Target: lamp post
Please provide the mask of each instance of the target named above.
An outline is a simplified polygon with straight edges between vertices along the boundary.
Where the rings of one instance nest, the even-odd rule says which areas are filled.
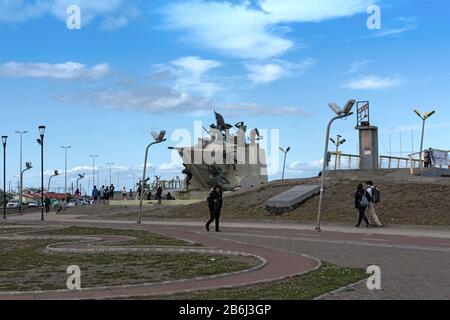
[[[21,174],[23,169],[22,164],[22,147],[23,135],[29,132],[27,131],[16,131],[14,132],[20,135],[20,162],[19,177]],[[23,196],[22,198],[23,191],[20,187],[19,190],[19,202],[20,212],[22,212],[22,206]]]
[[[319,201],[317,218],[316,231],[321,232],[320,220],[323,202],[324,187],[326,171],[326,167],[328,152],[329,141],[331,128],[332,124],[336,120],[345,118],[353,114],[351,111],[353,107],[356,103],[356,100],[349,100],[342,110],[336,103],[329,104],[329,107],[335,112],[336,116],[332,118],[328,124],[326,134],[325,146],[324,153],[322,170],[321,179],[320,194]]]
[[[291,147],[288,147],[286,150],[281,147],[279,148],[284,154],[284,160],[282,176],[282,181],[284,181],[285,173],[286,162],[287,154],[291,149]]]
[[[426,120],[436,113],[435,111],[427,112],[422,115],[421,112],[416,109],[414,109],[414,111],[422,120],[422,133],[421,138],[420,157],[420,161],[419,165],[420,167],[420,172],[422,176],[423,170],[423,161],[424,163],[423,154],[424,134],[425,130],[425,126]]]
[[[109,166],[109,184],[111,187],[112,181],[112,165],[114,165],[114,163],[113,162],[110,162],[106,164]]]
[[[32,164],[31,162],[27,162],[26,164],[26,168],[25,169],[21,171],[20,176],[20,189],[22,193],[23,187],[23,176],[25,172],[31,169],[32,169]],[[20,202],[19,205],[20,210],[20,214],[22,214],[23,210],[22,202]]]
[[[335,170],[337,170],[338,158],[339,151],[339,147],[345,143],[346,141],[346,139],[341,139],[342,137],[341,135],[337,135],[337,137],[335,141],[333,138],[330,138],[330,140],[336,147],[336,151],[335,166]]]
[[[43,222],[44,218],[44,204],[43,206],[44,200],[44,139],[46,127],[44,126],[38,126],[40,138],[36,140],[41,147],[41,219]]]
[[[132,189],[134,192],[136,185],[136,174],[132,174],[133,180],[133,185]]]
[[[95,184],[96,186],[95,179],[95,158],[96,158],[99,156],[94,154],[89,156],[93,159],[93,180],[92,178],[93,183],[92,188],[94,188]]]
[[[141,188],[139,189],[141,190],[140,199],[139,209],[138,224],[141,224],[141,220],[142,206],[143,201],[144,189],[146,181],[146,170],[149,150],[152,145],[161,143],[167,140],[163,137],[165,137],[166,131],[163,130],[158,134],[152,131],[152,135],[155,141],[149,144],[146,149],[145,156],[143,172],[143,176],[142,180],[140,184]]]
[[[8,136],[2,136],[3,152],[4,157],[3,176],[3,208],[4,218],[6,221],[6,148]]]
[[[67,150],[72,148],[70,147],[72,146],[61,146],[62,150],[63,148],[65,152],[65,201],[67,204]]]
[[[80,180],[84,179],[85,175],[86,174],[79,174],[77,179],[76,184],[77,190],[79,190],[79,182]],[[81,189],[80,192],[81,194]]]
[[[54,174],[49,177],[48,187],[47,191],[48,190],[49,193],[50,191],[51,182],[52,178],[53,178],[57,176],[59,176],[59,172],[58,170],[54,170]]]

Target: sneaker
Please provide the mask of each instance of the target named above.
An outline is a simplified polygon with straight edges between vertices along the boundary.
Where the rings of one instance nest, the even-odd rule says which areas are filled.
[[[375,227],[377,228],[382,228],[383,226],[384,225],[380,224]]]
[[[208,225],[206,225],[206,229],[208,233],[210,230]]]

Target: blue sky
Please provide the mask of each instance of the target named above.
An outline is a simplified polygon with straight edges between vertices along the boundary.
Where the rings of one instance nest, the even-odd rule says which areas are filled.
[[[278,129],[282,146],[293,146],[288,161],[288,177],[303,177],[317,174],[323,148],[325,124],[332,115],[327,106],[332,100],[343,105],[349,98],[371,101],[372,124],[380,127],[380,152],[388,155],[391,134],[393,154],[410,153],[414,129],[415,152],[418,148],[420,121],[411,110],[416,107],[424,111],[437,110],[437,115],[430,120],[425,145],[447,150],[450,125],[449,93],[450,3],[442,0],[417,1],[334,0],[173,1],[75,0],[16,1],[0,0],[0,100],[1,112],[0,133],[9,135],[8,152],[8,180],[17,181],[19,157],[19,140],[15,130],[29,130],[24,137],[24,161],[32,161],[35,166],[27,175],[26,185],[39,185],[39,147],[36,142],[39,124],[47,125],[45,170],[64,169],[64,152],[59,146],[69,145],[69,181],[73,181],[76,174],[93,171],[89,154],[98,154],[97,167],[101,167],[100,184],[108,178],[106,162],[113,162],[113,183],[131,187],[133,174],[140,174],[145,146],[152,130],[167,129],[169,141],[151,150],[150,161],[158,174],[169,179],[179,174],[179,164],[175,164],[167,147],[178,143],[170,138],[176,129],[193,130],[194,121],[203,121],[206,127],[214,121],[213,109],[222,112],[231,124],[243,120],[252,128]],[[346,153],[357,153],[357,135],[354,118],[336,123],[332,135],[341,134],[349,141],[342,148]],[[72,4],[80,5],[82,26],[80,30],[68,30],[66,7]],[[369,30],[366,24],[368,7],[375,4],[381,8],[381,30]],[[271,179],[281,175],[282,154],[268,153],[278,168]],[[64,178],[54,179],[54,186],[62,186]],[[400,133],[403,138],[403,150],[400,150]]]

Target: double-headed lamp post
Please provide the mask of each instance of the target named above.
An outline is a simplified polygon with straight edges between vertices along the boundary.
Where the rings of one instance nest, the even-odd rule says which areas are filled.
[[[63,148],[65,152],[65,184],[65,197],[64,197],[67,204],[67,153],[68,149],[71,149],[71,146],[61,146],[62,150]]]
[[[141,224],[141,217],[143,200],[145,184],[146,184],[146,171],[148,156],[149,150],[152,145],[158,144],[163,142],[167,140],[163,137],[165,137],[166,131],[164,130],[157,134],[156,132],[152,132],[152,135],[155,141],[149,144],[146,149],[145,156],[143,172],[143,176],[140,185],[140,193],[141,191],[140,198],[139,211],[138,220],[137,224]]]
[[[23,170],[22,160],[23,156],[23,135],[29,132],[27,131],[16,131],[14,132],[20,135],[20,163],[19,168],[20,166],[19,172],[19,174],[20,176]],[[22,198],[23,191],[19,186],[19,207],[22,208],[22,202],[23,196]]]
[[[420,164],[419,162],[420,170],[421,175],[423,172],[423,161],[424,163],[423,154],[423,148],[424,140],[425,126],[426,120],[436,113],[435,111],[427,112],[422,115],[421,112],[416,109],[414,109],[414,111],[422,120],[422,133],[421,138],[420,157]]]
[[[54,170],[54,174],[49,177],[48,187],[47,191],[48,189],[48,192],[50,192],[50,188],[52,179],[55,177],[59,176],[59,172],[58,170]]]
[[[85,175],[86,174],[79,174],[76,182],[76,187],[78,191],[79,189],[79,181],[83,179],[84,179]],[[81,189],[80,192],[81,194]]]
[[[92,179],[93,183],[92,187],[93,189],[96,184],[95,181],[95,158],[99,157],[98,156],[98,155],[93,154],[89,156],[93,159],[93,164],[92,171],[93,177]]]
[[[330,140],[336,147],[336,153],[335,164],[335,168],[337,171],[338,157],[339,151],[339,147],[345,143],[346,141],[346,139],[341,139],[342,137],[341,135],[337,135],[337,137],[335,141],[333,138],[330,138]]]
[[[3,168],[3,208],[4,218],[6,221],[6,148],[8,136],[2,136],[3,152],[4,157]]]
[[[25,172],[29,170],[33,167],[31,162],[26,162],[26,168],[21,171],[20,176],[20,192],[23,192],[23,176]],[[21,215],[23,211],[23,204],[21,200],[19,203],[19,207],[20,213]]]
[[[41,219],[43,222],[44,218],[44,168],[44,139],[46,127],[44,126],[39,126],[39,132],[40,138],[36,140],[41,147]]]
[[[279,148],[284,154],[284,159],[283,168],[282,177],[282,181],[284,181],[285,173],[286,162],[287,154],[291,149],[291,147],[288,147],[286,150],[281,147]]]
[[[356,103],[356,100],[349,100],[346,104],[342,110],[336,103],[329,104],[329,107],[335,112],[336,116],[331,119],[327,127],[325,145],[321,177],[320,194],[319,201],[317,218],[316,231],[320,232],[321,230],[320,220],[323,202],[324,187],[326,171],[326,167],[328,154],[328,149],[330,136],[331,126],[335,120],[342,119],[352,115],[353,114],[351,111],[353,107]]]
[[[111,187],[112,183],[112,165],[114,165],[114,163],[112,162],[107,162],[109,163],[105,163],[109,166],[109,184]]]

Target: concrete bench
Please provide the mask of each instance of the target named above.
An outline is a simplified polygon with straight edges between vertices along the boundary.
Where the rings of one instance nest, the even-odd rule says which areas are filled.
[[[302,203],[320,192],[320,185],[303,185],[301,186],[297,186],[285,192],[270,199],[266,203],[266,210],[274,214],[280,214],[292,211],[299,207]]]

